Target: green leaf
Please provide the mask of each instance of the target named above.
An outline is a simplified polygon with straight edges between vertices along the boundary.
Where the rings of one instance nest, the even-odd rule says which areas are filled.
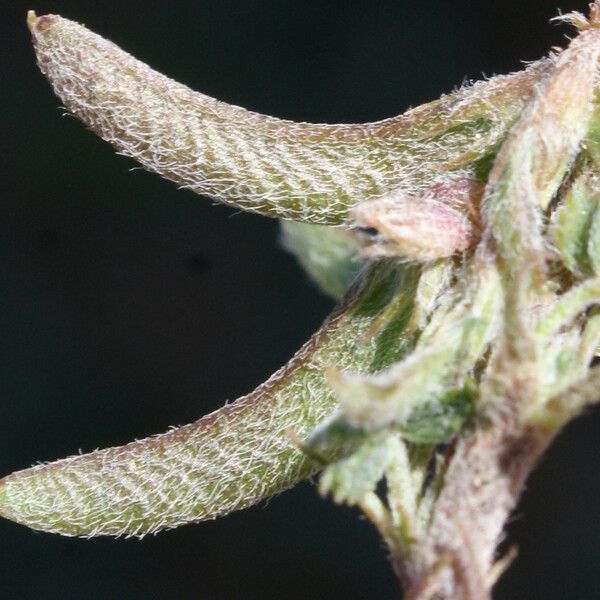
[[[592,255],[594,264],[598,261],[599,227],[598,223],[594,223],[599,204],[600,196],[590,185],[591,181],[589,173],[584,173],[578,177],[565,195],[563,201],[553,216],[552,233],[553,240],[563,263],[575,276],[582,278],[593,274]]]
[[[475,404],[477,397],[477,390],[473,382],[469,382],[462,389],[452,390],[437,400],[428,403],[414,411],[408,419],[405,426],[401,428],[402,437],[408,441],[420,444],[435,444],[447,442],[454,436],[475,413]]]
[[[354,235],[350,231],[342,229],[291,221],[280,221],[283,234],[283,241],[286,248],[295,254],[299,262],[307,273],[319,287],[323,291],[336,299],[340,299],[366,262],[358,257],[359,246]]]
[[[397,362],[390,368],[374,374],[358,374],[336,371],[330,373],[329,380],[340,400],[342,414],[349,423],[372,430],[395,425],[404,427],[413,413],[431,402],[436,403],[460,381],[471,375],[498,330],[501,307],[500,284],[498,273],[494,265],[484,260],[472,267],[466,282],[459,282],[455,288],[446,292],[447,304],[442,303],[420,335],[415,350]]]
[[[494,152],[550,67],[552,61],[539,61],[521,72],[477,83],[399,116],[369,124],[329,125],[298,123],[257,114],[197,93],[157,72],[79,24],[54,14],[29,20],[38,64],[65,106],[99,136],[111,143],[122,154],[132,157],[148,169],[198,193],[234,206],[272,216],[327,225],[344,223],[349,210],[359,202],[378,197],[401,187],[409,194],[432,186],[444,172],[459,171],[462,177],[477,169],[482,158]]]
[[[391,455],[386,435],[373,435],[366,439],[355,452],[348,457],[337,461],[326,468],[320,477],[319,490],[322,495],[331,495],[336,503],[341,504],[355,505],[363,499],[366,494],[374,490],[377,484],[382,478],[391,461]]]
[[[320,467],[299,450],[290,432],[303,439],[326,417],[335,411],[337,403],[323,372],[331,365],[363,371],[369,368],[380,343],[399,343],[367,334],[390,303],[396,303],[398,295],[414,295],[417,279],[415,270],[381,262],[361,276],[340,307],[288,364],[252,393],[190,425],[120,447],[79,455],[12,474],[0,481],[0,515],[39,530],[79,536],[110,535],[142,535],[187,523],[210,519],[249,506],[318,472]]]
[[[302,450],[311,458],[323,464],[327,464],[336,459],[343,458],[355,452],[368,438],[369,434],[364,430],[348,423],[336,413],[317,426],[302,445]]]

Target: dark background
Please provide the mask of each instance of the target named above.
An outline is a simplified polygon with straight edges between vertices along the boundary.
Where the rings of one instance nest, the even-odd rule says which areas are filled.
[[[143,171],[128,172],[134,163],[119,156],[72,118],[61,118],[58,101],[36,67],[25,23],[25,9],[57,13],[84,23],[159,70],[206,93],[261,112],[299,120],[334,122],[368,121],[392,116],[452,89],[465,78],[514,70],[563,41],[567,28],[547,25],[557,8],[555,0],[505,2],[397,0],[393,1],[195,0],[160,2],[36,1],[3,3],[0,21],[1,133],[0,341],[0,475],[77,452],[119,444],[192,421],[253,388],[286,361],[319,324],[333,305],[310,284],[290,256],[280,250],[276,222],[218,206]],[[396,584],[377,534],[357,513],[320,499],[308,482],[261,506],[217,520],[138,540],[77,540],[36,533],[8,522],[0,522],[0,598],[113,598],[285,599],[330,598],[351,600],[399,598]],[[520,545],[520,557],[498,588],[498,600],[592,600],[600,597],[599,410],[572,424],[550,451],[535,475],[510,527],[509,540]],[[562,9],[586,9],[584,0],[562,0]]]

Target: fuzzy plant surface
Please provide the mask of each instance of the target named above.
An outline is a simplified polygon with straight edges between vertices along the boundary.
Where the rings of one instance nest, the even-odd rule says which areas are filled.
[[[38,465],[0,480],[0,515],[35,529],[73,536],[139,536],[220,516],[260,501],[320,472],[319,491],[338,503],[359,506],[382,534],[406,598],[417,600],[485,600],[515,554],[497,555],[504,527],[536,462],[563,426],[600,398],[600,367],[592,367],[600,342],[600,0],[595,0],[587,17],[576,12],[559,18],[577,30],[569,45],[515,73],[475,83],[395,118],[358,125],[315,125],[270,118],[207,97],[158,73],[78,23],[53,15],[27,15],[38,64],[66,108],[119,152],[179,185],[233,206],[281,219],[286,244],[321,288],[340,300],[333,314],[287,364],[253,392],[190,425],[126,445]]]

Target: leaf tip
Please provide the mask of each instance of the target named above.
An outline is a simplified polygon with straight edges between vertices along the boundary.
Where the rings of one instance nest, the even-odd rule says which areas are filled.
[[[38,17],[34,10],[28,10],[26,19],[27,25],[31,33],[33,34],[44,29],[51,24],[54,18],[53,15],[45,15]]]
[[[38,22],[38,18],[35,11],[30,9],[27,13],[27,25],[30,31],[32,32],[35,30],[37,22]]]

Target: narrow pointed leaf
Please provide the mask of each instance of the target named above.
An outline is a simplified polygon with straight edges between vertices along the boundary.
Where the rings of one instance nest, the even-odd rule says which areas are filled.
[[[68,110],[121,153],[138,161],[147,169],[211,198],[262,214],[315,223],[338,224],[345,219],[349,208],[361,201],[378,197],[399,187],[414,194],[440,179],[442,171],[481,171],[549,67],[549,61],[538,62],[521,72],[479,83],[393,118],[369,124],[347,125],[315,125],[272,118],[232,106],[196,92],[151,69],[110,42],[74,22],[55,15],[36,17],[31,13],[29,22],[39,66]]]
[[[186,523],[210,519],[253,504],[306,478],[319,469],[297,447],[290,434],[303,438],[325,417],[334,411],[337,403],[325,380],[324,371],[329,365],[360,370],[368,369],[381,345],[399,345],[399,339],[376,338],[364,343],[364,334],[397,294],[414,294],[416,279],[412,271],[402,271],[393,265],[380,264],[363,276],[349,294],[345,303],[287,365],[251,394],[190,425],[120,447],[103,450],[37,466],[11,475],[0,481],[0,515],[36,529],[77,536],[112,535],[143,535]]]
[[[553,216],[552,235],[555,246],[564,265],[575,275],[581,278],[593,274],[593,269],[589,249],[594,254],[596,251],[597,226],[594,229],[594,240],[590,238],[594,218],[600,204],[600,197],[595,189],[590,185],[597,181],[584,172],[575,181],[564,197],[563,201]]]

